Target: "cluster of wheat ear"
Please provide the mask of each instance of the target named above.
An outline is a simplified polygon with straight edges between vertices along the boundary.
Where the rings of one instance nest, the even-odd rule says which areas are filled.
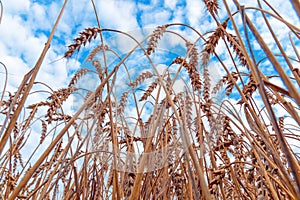
[[[14,93],[3,90],[8,96],[2,95],[0,101],[1,127],[0,156],[0,195],[2,199],[179,199],[300,199],[300,169],[299,146],[295,145],[300,142],[300,97],[299,93],[300,79],[299,69],[294,67],[300,60],[293,38],[300,39],[300,29],[287,22],[268,2],[264,1],[264,5],[274,12],[266,11],[258,0],[258,8],[241,6],[237,0],[233,0],[236,6],[236,11],[232,12],[223,0],[228,16],[223,22],[218,20],[219,5],[217,0],[204,0],[204,4],[207,8],[207,13],[216,24],[216,29],[203,34],[186,24],[168,24],[160,26],[142,41],[138,41],[132,36],[122,31],[102,28],[86,28],[68,49],[64,56],[68,59],[84,45],[91,42],[96,43],[100,41],[100,45],[91,50],[86,60],[88,67],[79,69],[65,88],[53,90],[47,85],[50,95],[43,101],[24,104],[28,96],[42,91],[34,91],[35,85],[40,83],[34,81],[43,59],[43,55],[33,70],[26,74],[18,90]],[[167,39],[170,34],[177,36],[186,46],[186,54],[175,57],[166,57],[168,67],[163,73],[153,59],[161,39]],[[280,49],[280,54],[274,54],[246,13],[251,11],[261,14],[274,40],[274,45]],[[132,38],[135,47],[125,55],[120,55],[102,35],[106,32]],[[290,29],[290,45],[295,54],[287,54],[269,22],[272,17]],[[137,75],[129,72],[138,65],[128,61],[137,51],[141,51],[148,69],[140,71]],[[63,105],[71,96],[81,98],[82,102],[76,109],[75,114],[66,113]],[[257,40],[264,57],[258,61],[252,50],[249,35]],[[211,61],[218,64],[220,72],[224,73],[218,82],[212,81]],[[219,43],[224,44],[226,57],[231,59],[231,65],[224,63],[224,56],[219,55],[216,50]],[[196,33],[198,38],[192,40],[177,32],[178,28]],[[268,59],[274,70],[272,75],[266,74],[262,63]],[[32,134],[38,130],[41,138],[37,139],[36,147],[32,150]],[[93,81],[93,89],[82,87],[90,76],[95,77]],[[280,79],[286,86],[281,87],[273,83],[273,78]],[[176,90],[179,81],[184,84],[184,90]],[[115,57],[113,66],[109,65],[108,57]],[[227,31],[229,23],[234,29],[234,34]],[[244,30],[236,19],[241,16]],[[48,48],[52,33],[44,49]],[[224,92],[228,97],[220,98]],[[278,108],[286,113],[276,112]]]

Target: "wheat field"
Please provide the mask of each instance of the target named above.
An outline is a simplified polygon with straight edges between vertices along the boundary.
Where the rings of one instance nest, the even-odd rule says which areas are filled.
[[[119,30],[102,27],[93,0],[94,13],[99,23],[93,27],[86,27],[65,50],[64,59],[85,56],[85,65],[74,74],[68,85],[58,90],[50,91],[48,98],[38,102],[27,102],[28,96],[32,94],[34,86],[38,84],[35,80],[67,3],[66,0],[63,6],[39,60],[31,71],[26,74],[17,91],[6,91],[4,87],[0,101],[1,128],[0,154],[0,195],[1,199],[195,199],[261,199],[300,199],[300,160],[299,156],[300,126],[300,90],[299,49],[300,28],[283,19],[270,2],[258,0],[258,7],[246,7],[234,0],[235,10],[230,9],[227,0],[222,1],[226,10],[220,10],[218,0],[203,0],[206,6],[207,14],[213,18],[217,28],[213,30],[198,30],[188,24],[174,23],[160,25],[142,39],[138,39],[132,34]],[[273,43],[279,50],[281,54],[275,54],[248,15],[250,11],[260,14],[272,36]],[[290,30],[290,43],[286,44],[292,52],[287,53],[271,24],[269,19],[276,20]],[[176,55],[172,54],[173,50],[162,51],[162,41],[169,41],[175,38],[185,45],[182,51]],[[112,44],[119,37],[131,42],[128,52],[119,53]],[[28,141],[33,129],[38,130],[40,137],[36,139],[36,148],[28,149]],[[264,55],[262,59],[258,61],[251,43],[255,39]],[[74,113],[65,113],[63,105],[70,98],[74,99]],[[230,63],[224,61],[224,55],[219,55],[216,50],[221,41]],[[291,0],[296,13],[300,16],[300,5],[298,0]],[[157,58],[159,54],[167,64],[162,68]],[[192,40],[180,30],[184,30],[196,36]],[[219,68],[220,76],[215,78],[213,67]],[[220,21],[217,15],[222,12],[227,19]],[[266,62],[272,69],[272,74],[266,73]],[[24,160],[24,148],[29,155],[29,159]],[[281,81],[283,86],[274,83],[274,78]],[[83,48],[88,51],[87,55],[80,55]],[[88,48],[91,43],[96,44],[96,48]],[[262,5],[272,10],[272,12],[265,10]],[[4,59],[0,64],[5,69]],[[112,33],[115,37],[106,37]],[[278,112],[279,107],[284,113]],[[147,66],[141,70],[140,66]]]

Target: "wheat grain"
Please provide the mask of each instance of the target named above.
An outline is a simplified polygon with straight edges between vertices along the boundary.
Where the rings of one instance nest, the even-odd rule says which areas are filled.
[[[198,62],[199,58],[199,55],[198,50],[195,45],[187,41],[186,44],[189,61],[189,64],[193,66],[196,69],[198,67],[199,61]]]
[[[140,101],[142,101],[147,100],[147,99],[151,94],[157,86],[159,82],[159,81],[158,77],[156,80],[155,78],[155,81],[151,83],[151,84],[147,89],[139,100]]]
[[[207,9],[211,15],[217,15],[218,13],[219,5],[217,0],[203,0],[207,8]]]
[[[64,56],[65,58],[69,58],[74,54],[75,50],[77,50],[79,51],[81,47],[81,45],[86,45],[86,43],[91,41],[92,38],[96,38],[98,33],[102,30],[98,28],[88,28],[84,30],[86,31],[81,32],[79,37],[75,39],[74,38],[75,43],[68,46],[68,50],[65,54]]]
[[[79,69],[75,74],[71,80],[68,86],[70,88],[74,86],[78,81],[81,77],[88,73],[90,70],[83,68],[81,69]]]
[[[92,50],[91,51],[86,59],[87,62],[92,61],[96,55],[98,53],[105,50],[109,50],[109,47],[106,45],[98,45],[97,47]]]
[[[205,68],[204,71],[203,75],[204,77],[204,89],[203,94],[205,102],[206,101],[208,101],[210,97],[210,89],[211,85],[210,83],[209,72],[207,68]]]
[[[158,26],[153,32],[153,33],[150,38],[147,46],[147,54],[150,55],[152,53],[154,53],[157,46],[159,40],[161,39],[162,35],[166,32],[166,28],[168,27],[165,26]]]
[[[172,61],[172,65],[173,63],[182,65],[188,71],[190,79],[191,79],[191,83],[193,87],[194,90],[197,91],[201,89],[202,85],[199,72],[196,69],[194,65],[190,65],[185,59],[178,57],[174,60]]]
[[[232,34],[226,32],[226,38],[229,42],[231,47],[233,47],[233,49],[236,53],[237,57],[238,56],[240,63],[244,66],[248,66],[247,60],[245,54],[242,49],[240,45],[240,43],[236,36],[235,36]]]
[[[224,21],[223,23],[219,25],[212,35],[210,36],[209,37],[205,44],[205,48],[202,52],[201,54],[202,58],[202,66],[207,66],[210,56],[210,54],[214,53],[216,46],[217,45],[219,40],[224,37],[225,33],[223,30],[224,29],[226,29],[227,25],[227,21]]]

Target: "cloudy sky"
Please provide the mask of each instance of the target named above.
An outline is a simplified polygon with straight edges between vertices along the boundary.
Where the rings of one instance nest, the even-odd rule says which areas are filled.
[[[0,61],[4,63],[7,67],[9,72],[8,91],[15,91],[24,74],[30,70],[35,64],[42,50],[60,9],[63,4],[62,0],[55,0],[51,1],[47,0],[2,0],[3,7],[2,20],[0,26]],[[177,22],[189,24],[196,28],[202,33],[215,29],[215,24],[209,17],[204,7],[204,3],[200,0],[188,0],[184,1],[178,0],[145,0],[139,1],[123,0],[95,0],[102,27],[117,29],[124,31],[134,31],[148,27],[151,28],[168,23]],[[80,54],[67,61],[66,59],[61,59],[66,51],[66,46],[71,43],[73,38],[77,37],[78,33],[88,27],[95,27],[97,24],[92,5],[89,0],[73,1],[69,0],[66,10],[56,32],[50,48],[45,59],[36,81],[42,81],[48,84],[55,89],[59,88],[67,84],[70,78],[70,72],[80,67]],[[289,1],[281,0],[277,0],[272,2],[272,4],[286,20],[299,27],[299,21]],[[260,31],[267,41],[272,42],[264,26],[260,26],[261,15],[257,12],[248,11],[249,16],[253,17],[255,23]],[[273,24],[280,35],[280,39],[288,41],[287,33],[290,31],[276,20],[272,20]],[[218,18],[222,20],[227,16],[225,9],[220,1],[220,10]],[[4,69],[0,67],[0,88],[3,88]],[[249,1],[242,0],[241,5]]]
[[[6,90],[12,92],[16,91],[24,75],[35,65],[46,42],[58,14],[63,4],[63,0],[2,0],[3,9],[2,18],[0,26],[0,62],[4,63],[8,70],[8,84]],[[127,0],[95,0],[95,2],[102,28],[108,28],[115,29],[131,33],[141,38],[146,35],[157,26],[169,23],[184,23],[192,26],[202,33],[212,31],[216,28],[216,24],[209,15],[202,0],[143,0],[139,1]],[[79,52],[74,54],[69,60],[63,58],[69,44],[73,43],[73,39],[77,37],[80,32],[89,27],[97,27],[97,23],[92,4],[90,0],[69,0],[65,11],[53,38],[50,48],[42,65],[36,80],[46,84],[55,90],[61,88],[66,87],[75,71],[84,65],[83,62],[87,55],[81,52],[89,50],[99,44],[99,40],[93,41]],[[284,19],[300,28],[300,22],[289,1],[283,0],[277,0],[275,1],[270,1],[274,7]],[[280,51],[274,46],[274,41],[263,22],[263,18],[259,12],[255,10],[247,10],[247,13],[269,46],[275,53]],[[295,53],[291,47],[288,35],[290,31],[284,24],[271,17],[270,21],[288,55],[295,58]],[[259,47],[253,38],[250,42],[253,46],[257,60],[262,59],[264,56]],[[31,95],[28,100],[31,103],[35,102],[45,96],[49,96],[49,93],[39,92]],[[222,21],[227,17],[227,13],[222,1],[219,1],[220,5],[219,14],[217,18]],[[127,43],[119,37],[109,42],[122,47],[126,47]],[[0,65],[0,84],[1,92],[4,86],[5,75],[5,71]],[[239,3],[257,7],[255,1],[240,0]],[[221,41],[217,48],[217,52],[225,55],[224,45]],[[193,41],[195,38],[187,32],[178,28],[181,33],[188,37]],[[267,61],[263,65],[267,66],[264,70],[269,71],[272,75],[273,69]],[[168,45],[174,48],[177,44],[176,39],[170,39]],[[228,57],[222,57],[228,66],[233,65]],[[228,2],[232,11],[236,10],[231,0]],[[299,51],[299,41],[292,37]],[[235,18],[239,24],[241,21],[240,16],[237,14]],[[44,86],[40,86],[39,90],[45,90],[50,91]],[[227,30],[233,33],[233,29],[230,25]],[[264,9],[271,10],[264,3],[263,5]],[[204,48],[200,43],[198,47],[200,51]],[[299,67],[299,63],[294,62],[295,67]],[[278,81],[277,84],[283,84]]]

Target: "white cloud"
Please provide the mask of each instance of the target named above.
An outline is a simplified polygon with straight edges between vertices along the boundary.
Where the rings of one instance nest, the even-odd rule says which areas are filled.
[[[164,2],[164,6],[173,10],[177,10],[176,9],[177,0],[165,0]]]
[[[29,9],[31,3],[30,0],[18,0],[17,2],[13,0],[9,1],[4,1],[2,2],[4,9],[4,15],[11,14],[28,14],[26,13],[30,10]]]
[[[7,90],[11,92],[15,92],[18,87],[20,83],[22,77],[21,74],[26,74],[29,70],[29,69],[26,65],[23,60],[19,58],[6,55],[7,56],[1,56],[2,61],[6,66],[8,69],[8,73],[9,73],[8,77],[8,81]],[[0,88],[2,89],[4,85],[4,81],[1,81],[0,84]],[[1,73],[1,77],[3,76],[4,78],[4,74],[2,75]],[[1,67],[1,71],[2,73],[2,69]]]
[[[125,31],[130,31],[130,30],[138,28],[138,24],[135,17],[137,11],[135,5],[136,4],[132,1],[115,1],[106,0],[102,1],[98,2],[99,17],[102,22],[103,26],[107,27],[108,28],[116,28]]]
[[[142,19],[143,24],[147,26],[151,25],[155,27],[155,26],[159,25],[163,25],[167,23],[168,23],[169,20],[171,16],[171,13],[167,10],[165,10],[161,8],[157,8],[157,10],[153,12],[150,12],[143,14]]]
[[[203,22],[205,20],[201,20],[202,16],[203,18],[206,13],[205,14],[205,10],[201,1],[195,0],[187,0],[186,12],[186,16],[188,20],[190,25],[193,26],[197,26]]]
[[[30,26],[33,30],[33,28],[37,30],[40,29],[44,30],[48,29],[48,31],[51,27],[51,23],[48,19],[47,7],[41,5],[37,3],[33,3],[30,8],[30,15],[28,16],[29,18],[29,23],[34,27]]]

